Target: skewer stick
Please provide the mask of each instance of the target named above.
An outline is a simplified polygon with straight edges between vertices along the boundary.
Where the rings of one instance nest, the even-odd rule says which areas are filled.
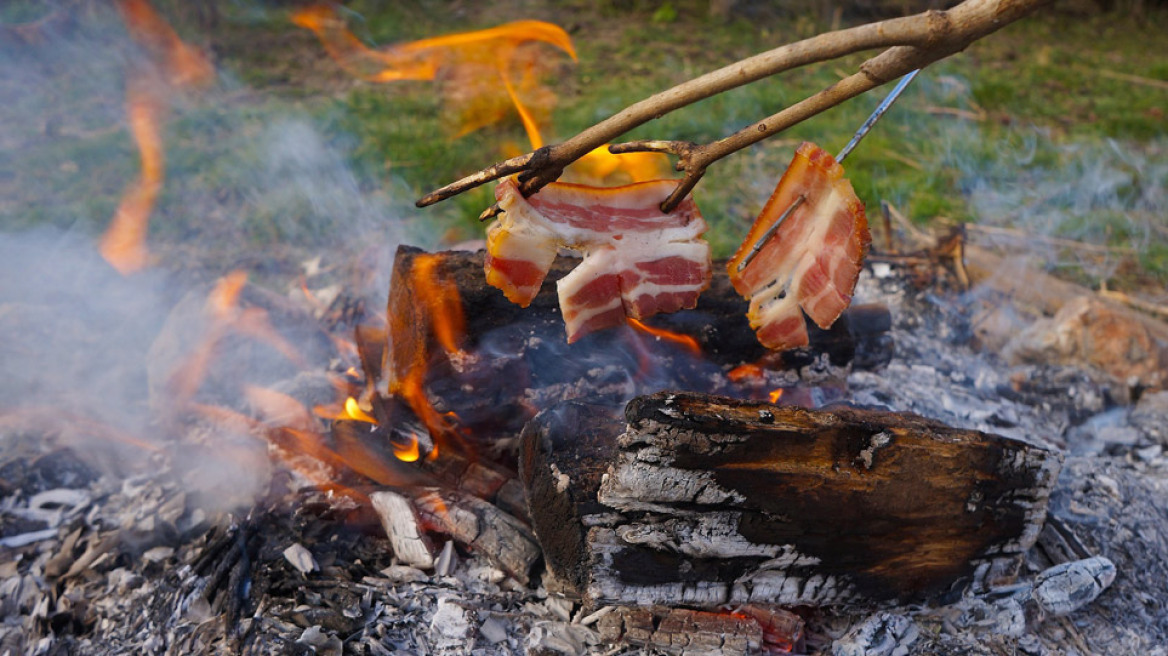
[[[902,93],[907,86],[919,73],[921,69],[916,69],[902,77],[894,88],[865,121],[835,158],[837,162],[842,162],[851,152]],[[775,222],[752,247],[750,251],[737,266],[737,271],[742,271],[751,262],[774,235],[786,219],[799,207],[806,201],[806,196],[801,194],[780,216]]]

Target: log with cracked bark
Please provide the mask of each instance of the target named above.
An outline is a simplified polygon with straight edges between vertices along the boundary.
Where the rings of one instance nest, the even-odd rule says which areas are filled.
[[[685,605],[707,607],[730,603],[827,604],[915,600],[937,596],[963,584],[996,585],[1013,578],[1021,557],[1038,536],[1061,456],[1038,446],[982,432],[956,429],[915,415],[849,408],[810,410],[689,393],[662,393],[637,398],[628,404],[623,422],[581,404],[545,411],[524,430],[520,468],[537,537],[543,545],[548,568],[567,590],[593,603]]]

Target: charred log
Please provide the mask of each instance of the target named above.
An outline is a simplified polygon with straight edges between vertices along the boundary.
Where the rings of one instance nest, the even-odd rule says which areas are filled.
[[[566,586],[568,592],[585,589],[588,582],[586,532],[592,518],[611,512],[596,501],[602,476],[617,454],[615,438],[626,426],[617,411],[611,407],[572,402],[567,402],[539,413],[525,428],[521,440],[520,477],[525,490],[535,533],[543,550],[545,563],[556,584]]]
[[[621,643],[653,649],[667,654],[679,656],[721,656],[800,651],[805,624],[798,615],[782,609],[763,606],[743,606],[730,611],[705,611],[677,608],[615,608],[601,617],[596,624],[603,642],[610,644]]]
[[[582,440],[585,452],[615,454],[582,462],[574,478],[599,482],[596,499],[582,498],[583,490],[556,494],[557,477],[563,476],[574,425],[589,425],[578,417],[558,426],[547,412],[524,433],[524,472],[536,535],[578,538],[576,549],[549,550],[548,564],[585,598],[595,603],[713,606],[730,603],[832,604],[933,598],[960,584],[996,585],[1012,578],[1023,554],[1037,538],[1061,459],[1045,449],[995,435],[952,428],[914,415],[845,408],[815,411],[687,393],[664,393],[635,399],[627,406],[624,430]],[[566,503],[579,518],[571,530],[564,528]]]
[[[738,365],[753,364],[774,375],[766,381],[769,387],[839,382],[854,361],[876,367],[891,357],[888,310],[880,306],[852,308],[827,332],[808,322],[811,346],[777,354],[760,346],[745,317],[747,304],[733,289],[723,267],[716,265],[714,278],[695,309],[653,317],[645,323],[693,339],[701,352],[700,358],[679,347],[629,329],[615,329],[592,334],[568,346],[554,283],[577,264],[569,258],[559,258],[530,307],[522,308],[509,302],[500,291],[485,284],[482,252],[447,252],[432,254],[404,246],[397,251],[388,307],[390,345],[385,358],[388,377],[397,382],[424,380],[431,399],[441,409],[456,409],[463,423],[477,427],[503,423],[503,428],[518,430],[537,410],[561,399],[584,397],[620,402],[630,397],[630,380],[668,378],[668,385],[730,394],[724,374]],[[452,322],[459,325],[458,340],[443,335]],[[454,294],[455,298],[435,300],[434,289]]]

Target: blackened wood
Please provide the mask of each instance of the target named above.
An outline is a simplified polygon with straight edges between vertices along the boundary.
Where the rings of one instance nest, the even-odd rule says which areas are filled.
[[[714,612],[676,608],[638,608],[620,607],[603,616],[597,624],[601,640],[609,645],[621,643],[641,647],[648,647],[671,656],[744,656],[761,653],[764,643],[763,627],[754,618],[741,614],[726,612]]]
[[[1060,461],[1057,454],[1022,442],[981,432],[955,429],[914,415],[845,408],[818,411],[686,394],[661,394],[634,399],[625,410],[629,428],[619,439],[621,454],[599,493],[599,501],[628,515],[629,520],[610,529],[595,529],[590,595],[624,601],[678,596],[706,602],[720,597],[733,602],[826,603],[889,599],[909,600],[940,593],[962,579],[1007,576],[1038,535]]]
[[[665,393],[635,398],[626,409],[627,429],[610,434],[619,451],[607,467],[597,498],[603,508],[586,518],[582,562],[557,564],[562,571],[588,570],[574,577],[580,594],[594,604],[715,606],[728,603],[831,604],[893,600],[908,601],[937,596],[960,584],[995,585],[1008,581],[1042,526],[1048,497],[1059,467],[1060,456],[1043,448],[992,434],[956,429],[914,415],[845,408],[817,411],[689,393]],[[571,449],[570,438],[560,435],[560,449]],[[535,524],[546,520],[532,503]],[[548,493],[528,488],[532,500]],[[530,486],[541,479],[534,475],[524,479]],[[588,500],[573,500],[578,509]]]
[[[519,474],[524,487],[533,528],[543,550],[546,566],[558,582],[567,584],[569,591],[587,588],[588,574],[585,535],[591,517],[612,511],[598,504],[597,495],[603,474],[616,455],[616,437],[626,426],[620,412],[610,407],[576,402],[566,402],[542,411],[523,430],[520,447]]]
[[[714,278],[695,309],[651,317],[646,323],[694,338],[703,352],[699,360],[683,349],[623,328],[596,332],[567,345],[554,282],[579,264],[576,259],[558,258],[540,292],[528,308],[520,308],[484,282],[483,252],[446,252],[431,254],[404,245],[397,250],[388,308],[390,343],[386,358],[388,374],[395,381],[424,379],[428,396],[440,411],[454,410],[474,435],[516,431],[538,410],[562,399],[588,397],[622,402],[630,396],[629,381],[645,379],[646,367],[665,373],[670,386],[714,392],[732,393],[724,374],[734,366],[753,363],[772,374],[767,387],[840,382],[856,358],[874,367],[886,361],[892,350],[887,334],[890,321],[887,308],[868,306],[850,310],[827,332],[809,323],[810,347],[777,353],[766,350],[758,342],[746,319],[747,303],[733,289],[723,266],[716,264]],[[448,355],[438,342],[431,305],[415,281],[420,267],[428,267],[435,284],[458,290],[458,309],[467,326],[457,355]],[[878,352],[857,354],[857,346]]]

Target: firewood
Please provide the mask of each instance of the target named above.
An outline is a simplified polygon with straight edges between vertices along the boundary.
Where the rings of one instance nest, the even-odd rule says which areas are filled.
[[[391,491],[381,491],[370,494],[371,502],[380,519],[391,544],[395,556],[402,562],[421,569],[428,569],[434,566],[435,548],[422,530],[415,506],[407,496]]]
[[[662,393],[633,399],[625,410],[627,426],[579,440],[586,454],[609,453],[567,473],[574,426],[604,424],[567,413],[563,424],[547,410],[523,436],[521,467],[537,536],[566,543],[576,539],[575,549],[548,549],[548,567],[590,603],[714,606],[730,603],[825,604],[923,599],[937,596],[960,584],[997,585],[1010,580],[1042,526],[1049,493],[1057,475],[1061,457],[1045,449],[992,434],[956,429],[914,415],[849,408],[810,410],[689,393]],[[600,480],[595,501],[587,496],[594,480]]]
[[[596,500],[602,476],[617,454],[615,437],[624,429],[625,423],[611,407],[574,402],[566,402],[539,413],[525,428],[521,439],[520,478],[525,490],[534,529],[543,550],[545,563],[553,578],[552,586],[567,584],[567,592],[582,590],[587,586],[587,570],[583,566],[588,560],[585,541],[586,525],[590,518],[607,512]]]
[[[530,529],[518,520],[491,504],[469,495],[434,489],[413,492],[413,500],[425,524],[430,528],[451,536],[457,542],[481,553],[496,566],[523,584],[528,582],[533,567],[540,557],[540,549]]]
[[[677,656],[720,656],[801,651],[805,623],[799,616],[780,608],[749,605],[728,610],[706,611],[678,608],[651,607],[608,607],[596,624],[602,641],[609,644],[623,643]]]
[[[567,345],[554,282],[578,264],[569,257],[557,260],[539,294],[527,309],[510,303],[499,290],[485,284],[482,252],[446,252],[430,254],[411,247],[399,247],[396,257],[387,314],[390,324],[390,346],[385,357],[386,375],[399,382],[423,379],[430,397],[441,410],[457,410],[462,425],[518,431],[543,403],[540,390],[549,390],[548,395],[562,401],[561,389],[588,380],[587,390],[578,394],[603,395],[611,389],[627,398],[627,381],[640,374],[630,331],[613,329],[588,335],[575,344]],[[774,386],[842,381],[853,361],[876,367],[892,356],[888,336],[890,317],[886,307],[876,306],[853,308],[825,332],[809,321],[810,347],[773,354],[759,344],[745,317],[748,304],[733,290],[723,265],[715,264],[715,276],[695,309],[650,318],[646,323],[695,339],[703,355],[699,362],[677,347],[662,346],[651,351],[653,365],[669,370],[677,384],[708,391],[711,371],[723,373],[741,364],[759,364],[780,380]],[[416,281],[426,267],[433,283],[443,290],[457,290],[458,298],[442,307],[465,318],[465,331],[453,355],[439,337],[443,318],[435,317],[435,302]],[[613,383],[597,378],[596,354],[633,353],[610,366]]]
[[[758,653],[762,645],[762,629],[753,619],[729,614],[680,609],[622,608],[600,618],[598,625],[602,641],[609,644],[624,643],[636,646],[647,647],[675,656],[709,656],[722,655],[745,656]]]

